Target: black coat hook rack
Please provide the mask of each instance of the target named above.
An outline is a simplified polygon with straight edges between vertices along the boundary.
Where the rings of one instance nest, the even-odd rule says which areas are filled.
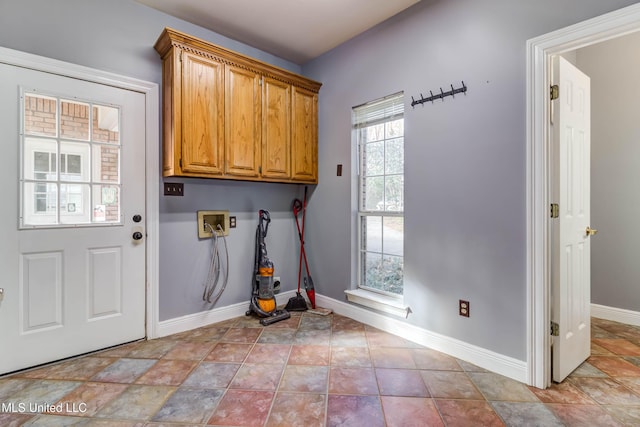
[[[466,93],[468,88],[462,80],[462,87],[456,88],[452,85],[450,85],[452,90],[444,92],[442,88],[440,88],[440,93],[434,93],[430,90],[430,96],[424,97],[422,93],[420,95],[420,99],[415,99],[412,95],[412,99],[411,106],[414,107],[418,104],[423,104],[430,101],[432,102],[437,99],[443,99],[448,96],[454,96],[459,93]]]

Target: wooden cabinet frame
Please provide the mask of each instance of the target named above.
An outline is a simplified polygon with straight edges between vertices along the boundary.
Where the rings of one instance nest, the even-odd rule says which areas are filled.
[[[318,94],[321,84],[296,74],[256,60],[166,27],[154,47],[161,56],[163,63],[163,175],[278,182],[317,183],[317,110]]]

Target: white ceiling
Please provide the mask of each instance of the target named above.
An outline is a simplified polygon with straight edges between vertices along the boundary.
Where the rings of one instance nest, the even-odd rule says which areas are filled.
[[[322,54],[416,3],[421,0],[167,0],[135,0],[141,3],[168,14],[273,54],[295,63],[301,64]]]

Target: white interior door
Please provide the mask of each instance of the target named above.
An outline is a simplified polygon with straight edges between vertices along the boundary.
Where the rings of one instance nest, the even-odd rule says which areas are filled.
[[[559,325],[559,335],[553,337],[553,354],[552,379],[559,383],[590,356],[590,235],[587,231],[590,224],[590,78],[560,56],[554,61],[554,81],[559,87],[559,99],[553,102],[552,151],[554,170],[551,189],[553,198],[559,204],[559,218],[552,220],[552,321]]]
[[[0,208],[0,266],[3,297],[0,303],[0,374],[142,338],[145,331],[145,94],[5,64],[0,64],[0,180],[4,192]]]

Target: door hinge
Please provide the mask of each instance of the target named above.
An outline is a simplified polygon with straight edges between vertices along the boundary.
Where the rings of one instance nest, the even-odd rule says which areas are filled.
[[[559,98],[559,87],[556,83],[556,85],[552,85],[550,88],[550,98],[552,101]]]
[[[179,166],[182,170],[182,160],[180,157],[179,162]]]
[[[262,174],[262,166],[258,166],[258,170],[259,174]]]
[[[551,325],[551,335],[554,336],[559,336],[559,324],[552,321],[550,327]]]
[[[553,218],[558,218],[559,216],[559,204],[555,203],[552,203],[550,206],[550,217]]]

